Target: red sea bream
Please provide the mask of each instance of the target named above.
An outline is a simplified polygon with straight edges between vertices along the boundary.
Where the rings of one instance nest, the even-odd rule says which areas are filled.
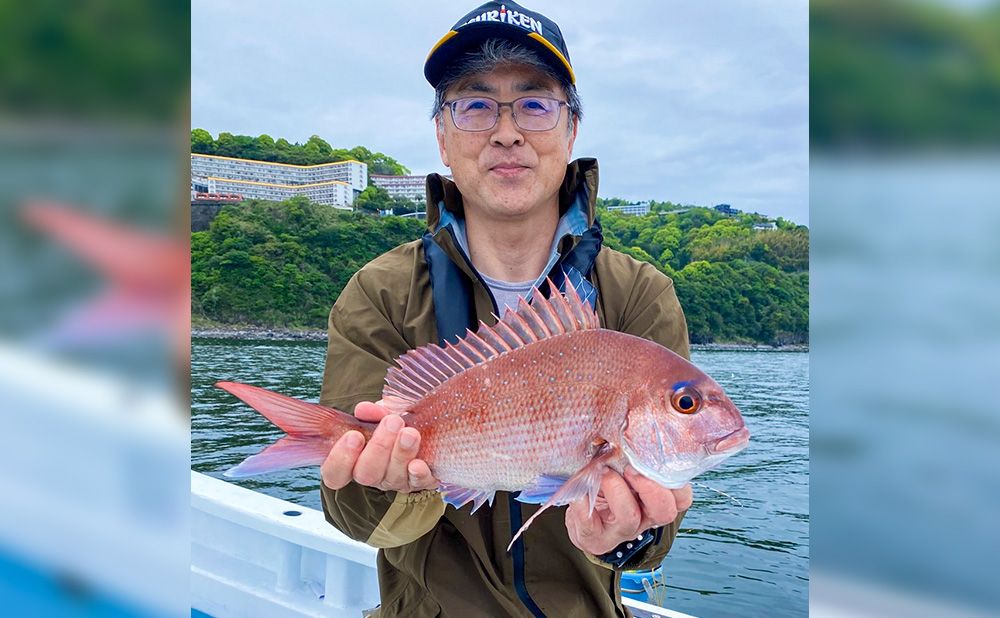
[[[523,301],[493,326],[482,324],[456,344],[428,345],[405,353],[387,373],[382,403],[421,433],[420,456],[438,480],[443,498],[457,509],[472,501],[474,510],[491,501],[496,491],[520,492],[517,499],[550,507],[587,497],[592,510],[605,468],[622,472],[627,464],[666,487],[676,488],[745,447],[750,435],[737,408],[713,379],[671,350],[642,338],[601,328],[595,311],[569,285],[567,293],[546,299],[536,290],[532,304]],[[283,429],[289,435],[225,473],[231,477],[242,477],[291,467],[321,464],[338,438],[353,428],[370,438],[376,426],[334,409],[293,399],[261,388],[222,381],[217,385],[238,397]]]

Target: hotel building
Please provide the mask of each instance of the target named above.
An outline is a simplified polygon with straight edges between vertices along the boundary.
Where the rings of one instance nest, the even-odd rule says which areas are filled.
[[[643,216],[649,214],[650,210],[650,201],[643,201],[645,202],[632,203],[619,206],[609,206],[607,211],[620,213],[624,215],[635,216]]]
[[[368,186],[367,164],[352,160],[314,165],[295,165],[191,153],[191,173],[193,181],[203,186],[210,193],[238,193],[249,199],[261,199],[279,201],[301,194],[319,204],[350,210],[357,195]]]

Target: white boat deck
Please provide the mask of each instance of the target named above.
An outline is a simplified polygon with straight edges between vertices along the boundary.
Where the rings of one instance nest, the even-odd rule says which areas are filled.
[[[350,539],[328,524],[321,512],[262,494],[195,472],[191,472],[191,594],[192,608],[217,618],[243,617],[250,618],[301,616],[361,616],[364,610],[374,608],[379,601],[374,548]],[[627,599],[626,603],[637,617],[692,618],[684,614]]]

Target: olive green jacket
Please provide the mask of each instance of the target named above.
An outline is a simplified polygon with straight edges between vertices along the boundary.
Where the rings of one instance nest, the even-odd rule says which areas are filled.
[[[340,490],[320,489],[327,520],[350,537],[378,547],[378,570],[382,602],[379,616],[532,616],[515,589],[514,561],[506,549],[511,540],[511,508],[519,509],[522,523],[540,507],[515,501],[506,492],[498,492],[492,508],[485,506],[471,516],[469,505],[459,510],[445,504],[437,492],[399,494],[351,484]],[[350,280],[329,314],[329,343],[320,403],[351,413],[358,402],[380,400],[385,373],[396,357],[413,348],[438,342],[434,309],[422,244],[419,240],[399,246],[367,264]],[[575,547],[569,539],[564,520],[566,506],[546,510],[524,534],[523,582],[528,594],[546,616],[627,616],[621,602],[620,571]],[[671,280],[650,265],[604,247],[597,256],[591,279],[599,291],[597,310],[603,327],[645,337],[689,358],[687,327]],[[428,179],[428,228],[439,244],[471,280],[477,317],[492,325],[493,301],[446,230],[439,228],[441,206],[457,217],[462,217],[462,198],[453,182],[433,174]],[[596,160],[582,159],[569,165],[561,197],[563,213],[580,190],[585,190],[588,221],[593,222],[598,177]],[[648,547],[625,568],[651,568],[660,563],[672,545],[681,517],[663,532],[659,542]],[[558,247],[565,251],[579,239],[567,234]]]

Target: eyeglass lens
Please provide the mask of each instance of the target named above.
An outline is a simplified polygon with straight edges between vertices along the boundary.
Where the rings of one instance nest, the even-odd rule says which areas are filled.
[[[523,130],[534,131],[545,131],[554,128],[558,122],[562,101],[545,97],[523,97],[510,103],[500,103],[492,99],[483,97],[466,97],[451,101],[452,116],[457,128],[468,131],[481,131],[493,128],[498,120],[500,107],[511,106],[515,123]]]

